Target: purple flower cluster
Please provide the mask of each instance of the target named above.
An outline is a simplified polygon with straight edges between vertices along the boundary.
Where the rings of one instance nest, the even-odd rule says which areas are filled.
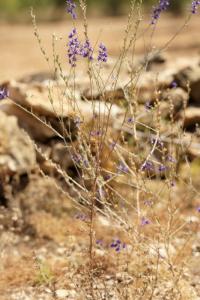
[[[91,45],[89,40],[86,40],[84,44],[83,44],[81,48],[80,53],[83,58],[88,58],[89,60],[93,60],[93,49]]]
[[[75,12],[76,6],[76,4],[72,1],[74,0],[66,0],[67,8],[67,12],[71,15],[73,19],[76,19],[77,17]]]
[[[121,242],[119,239],[116,239],[115,241],[114,239],[110,246],[111,248],[115,249],[116,252],[120,252],[120,251],[125,249],[126,248],[126,244]]]
[[[141,168],[142,171],[150,171],[154,170],[154,166],[152,162],[147,160],[145,163],[144,162]]]
[[[192,14],[196,14],[199,6],[200,5],[200,1],[196,0],[194,1],[192,1],[192,6],[191,10]]]
[[[75,67],[76,66],[77,56],[80,56],[84,58],[88,58],[90,61],[93,60],[93,48],[91,45],[89,40],[86,40],[82,45],[78,39],[77,35],[77,31],[75,27],[71,32],[68,37],[69,38],[68,47],[68,54],[69,64],[73,67]],[[101,43],[99,47],[98,61],[106,62],[107,60],[107,50],[105,46]]]
[[[159,19],[162,12],[166,10],[167,10],[168,6],[170,5],[170,1],[168,0],[159,0],[159,1],[158,5],[153,8],[151,23],[153,25],[157,23],[158,19]]]
[[[9,95],[8,91],[4,88],[1,88],[0,86],[0,100],[2,100],[8,97]]]
[[[68,54],[69,64],[73,67],[75,67],[76,66],[77,56],[78,55],[80,54],[80,42],[78,40],[77,36],[77,32],[75,28],[74,28],[70,34],[69,33],[68,39],[69,37],[68,48]]]
[[[108,55],[107,53],[107,49],[103,43],[100,43],[99,47],[98,60],[100,62],[107,62]]]

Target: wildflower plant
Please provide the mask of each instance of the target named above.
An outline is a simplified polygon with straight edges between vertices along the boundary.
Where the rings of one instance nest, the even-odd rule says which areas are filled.
[[[158,5],[153,8],[152,17],[151,24],[153,24],[153,25],[157,23],[157,22],[161,16],[161,13],[166,10],[167,10],[170,4],[170,0],[160,0],[158,4]]]
[[[80,10],[83,16],[84,37],[81,41],[76,25],[76,4],[71,0],[66,1],[67,12],[72,18],[72,28],[68,36],[66,52],[66,66],[68,62],[70,69],[66,75],[53,46],[54,72],[59,74],[59,80],[54,87],[61,90],[61,98],[59,111],[64,112],[65,107],[70,111],[69,120],[70,125],[66,126],[63,114],[59,115],[54,106],[54,99],[49,99],[62,127],[61,133],[52,127],[62,142],[68,149],[78,176],[77,180],[57,166],[55,167],[73,192],[73,196],[69,196],[75,204],[78,211],[74,219],[86,224],[88,231],[86,261],[90,299],[102,299],[94,287],[97,270],[96,263],[96,248],[104,249],[104,256],[109,255],[111,248],[120,255],[126,255],[127,261],[119,265],[119,259],[116,263],[117,270],[129,272],[134,279],[131,293],[123,297],[119,288],[115,291],[121,299],[132,299],[130,295],[138,295],[133,299],[153,299],[157,289],[166,280],[172,280],[174,285],[172,293],[173,298],[180,291],[179,280],[184,271],[183,264],[176,257],[171,255],[169,249],[175,241],[175,236],[180,236],[184,241],[178,253],[182,251],[189,240],[187,232],[189,226],[177,217],[177,202],[172,200],[175,195],[173,187],[175,182],[179,179],[177,171],[180,156],[184,154],[184,146],[181,140],[183,133],[181,124],[176,127],[171,117],[171,125],[164,130],[161,107],[162,95],[160,88],[155,87],[155,97],[144,104],[139,103],[139,94],[140,90],[137,84],[147,69],[150,55],[145,62],[139,69],[131,71],[122,89],[123,95],[123,106],[116,105],[115,93],[121,78],[121,73],[126,60],[130,59],[133,65],[136,44],[141,35],[139,30],[142,19],[142,1],[131,1],[130,10],[125,31],[123,43],[119,56],[108,75],[104,67],[110,60],[109,46],[98,40],[95,44],[89,39],[87,13],[87,4],[85,0],[79,0]],[[122,235],[122,238],[114,239],[106,246],[98,236],[98,219],[101,215],[114,225],[115,236]],[[89,87],[89,96],[81,94],[81,99],[76,100],[78,65],[81,60],[85,62],[86,68],[85,77],[88,77]],[[153,7],[151,19],[152,26],[148,26],[142,37],[147,31],[153,39],[154,28],[162,14],[169,6],[171,1],[161,0]],[[34,14],[32,13],[34,29],[42,52],[48,63],[46,52],[41,43],[35,20]],[[200,1],[194,1],[190,4],[192,8],[187,14],[196,13]],[[169,90],[175,90],[177,86],[176,81],[169,85]],[[164,248],[166,254],[161,260],[160,247]],[[1,90],[0,95],[1,99],[6,96],[6,92]],[[64,86],[64,93],[59,85],[61,81]],[[177,36],[176,32],[166,46]],[[49,86],[49,95],[52,95],[52,86]],[[85,105],[89,106],[88,111],[84,114]],[[165,272],[165,278],[162,282],[162,271]],[[153,243],[158,246],[152,251]],[[149,48],[149,54],[154,50]],[[76,130],[73,134],[73,124]],[[51,126],[42,121],[47,127]],[[165,51],[165,47],[159,51]],[[133,265],[136,259],[137,263]]]

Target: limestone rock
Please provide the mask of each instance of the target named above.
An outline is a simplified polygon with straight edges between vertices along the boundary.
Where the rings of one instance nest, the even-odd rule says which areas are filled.
[[[161,104],[161,108],[162,116],[165,117],[169,117],[170,115],[171,112],[175,118],[176,117],[178,112],[182,110],[185,104],[186,105],[187,105],[188,99],[189,97],[187,92],[180,88],[176,88],[174,89],[170,89],[163,92],[161,96],[161,100],[163,100]]]
[[[76,131],[76,120],[80,120],[81,122],[86,124],[91,122],[95,115],[95,114],[102,115],[104,117],[109,114],[109,118],[110,122],[114,121],[117,116],[123,112],[117,105],[113,105],[106,103],[96,101],[92,102],[88,102],[76,99],[73,99],[63,91],[62,87],[59,89],[53,87],[49,89],[47,87],[43,86],[38,87],[33,85],[28,85],[14,81],[7,82],[7,88],[9,91],[9,96],[12,101],[3,101],[0,106],[0,109],[10,115],[15,115],[19,120],[19,124],[28,132],[30,136],[37,140],[41,141],[58,136],[63,134],[63,123],[67,131],[70,127],[70,131]]]
[[[6,174],[12,174],[16,173],[21,174],[25,173],[29,170],[35,166],[36,161],[36,157],[34,147],[30,140],[26,135],[19,127],[17,123],[17,120],[15,116],[10,117],[6,115],[0,111],[0,173],[4,172]]]

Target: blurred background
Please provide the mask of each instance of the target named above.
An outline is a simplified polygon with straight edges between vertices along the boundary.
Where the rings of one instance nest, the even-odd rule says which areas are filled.
[[[71,18],[66,11],[66,0],[0,0],[0,26],[1,48],[0,62],[1,68],[0,77],[0,81],[9,80],[13,78],[17,78],[31,73],[38,72],[50,69],[40,51],[37,40],[35,39],[33,27],[31,23],[30,8],[32,6],[36,15],[38,27],[43,44],[51,61],[52,59],[52,34],[55,33],[58,38],[57,41],[56,50],[59,55],[64,69],[68,69],[67,49],[68,35],[74,25]],[[162,14],[155,31],[152,26],[146,35],[138,40],[135,49],[136,55],[143,55],[150,49],[162,48],[168,40],[169,40],[182,28],[180,33],[167,48],[167,52],[175,59],[185,56],[198,54],[200,49],[199,30],[199,14],[192,16],[188,26],[184,26],[186,15],[191,9],[191,0],[171,0],[170,9]],[[93,45],[100,41],[104,42],[108,49],[109,57],[110,61],[118,55],[123,41],[124,32],[127,20],[127,14],[129,10],[129,0],[87,0],[88,8],[89,37]],[[157,4],[160,0],[143,0],[143,18],[140,27],[141,32],[145,31],[149,26],[151,18],[152,6]],[[83,27],[80,10],[77,17],[76,24],[80,39],[83,37]],[[149,45],[149,39],[152,38],[150,47]],[[78,4],[78,0],[74,1]]]
[[[35,7],[34,8],[39,10],[38,18],[41,20],[57,21],[64,17],[65,13],[65,9],[64,8],[66,0],[0,0],[0,16],[1,20],[6,20],[10,22],[15,21],[21,22],[30,21],[29,14],[28,16],[27,9],[31,6]],[[88,0],[88,11],[90,15],[100,16],[104,15],[111,16],[117,16],[125,14],[128,10],[128,5],[130,1],[128,0]],[[188,0],[172,0],[170,7],[171,12],[175,14],[180,14],[184,12],[184,9],[188,2],[192,2]],[[147,9],[156,4],[159,0],[144,0],[143,3],[146,8]]]

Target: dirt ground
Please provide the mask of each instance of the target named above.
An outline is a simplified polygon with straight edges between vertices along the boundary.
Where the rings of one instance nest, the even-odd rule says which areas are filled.
[[[49,68],[41,54],[36,39],[34,38],[32,25],[0,24],[1,49],[0,62],[1,68],[0,77],[0,81],[23,76],[34,72],[38,72],[42,70],[48,70]],[[102,41],[106,44],[110,55],[115,56],[118,54],[123,41],[124,31],[126,24],[126,18],[102,18],[98,19],[93,19],[89,20],[89,34],[93,42]],[[143,54],[147,51],[148,47],[152,48],[152,46],[156,48],[163,47],[168,40],[181,28],[185,21],[184,17],[178,18],[169,16],[162,19],[154,33],[152,42],[150,47],[149,41],[151,34],[150,30],[137,41],[136,50],[136,54]],[[194,16],[190,21],[189,25],[183,28],[180,35],[176,37],[170,45],[168,50],[175,58],[180,56],[193,55],[199,53],[200,49],[199,30],[199,16]],[[48,55],[51,56],[52,52],[51,46],[52,42],[52,34],[55,33],[59,38],[57,45],[57,50],[64,67],[68,67],[66,55],[66,46],[68,35],[72,27],[71,21],[67,18],[66,22],[39,24],[39,31],[44,45],[47,50]],[[147,17],[142,23],[141,32],[149,26]],[[81,22],[77,23],[78,32],[83,32],[83,28]]]

